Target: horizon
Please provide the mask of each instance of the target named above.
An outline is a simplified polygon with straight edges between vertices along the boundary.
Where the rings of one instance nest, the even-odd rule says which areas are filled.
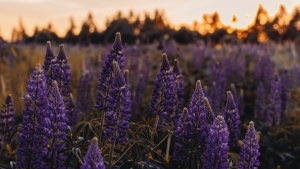
[[[26,2],[22,0],[0,0],[0,21],[0,35],[6,40],[11,40],[12,30],[19,26],[19,20],[21,19],[27,34],[32,35],[36,26],[41,29],[47,27],[48,24],[51,23],[56,33],[60,36],[64,36],[69,26],[69,18],[73,16],[77,30],[86,18],[88,13],[92,13],[94,17],[94,20],[100,30],[104,29],[106,18],[110,18],[119,11],[128,16],[129,11],[133,10],[135,14],[144,14],[144,12],[152,13],[156,9],[163,10],[165,14],[168,23],[177,28],[181,25],[187,25],[191,26],[194,21],[202,22],[202,16],[205,14],[210,14],[214,12],[218,12],[222,23],[231,27],[240,29],[247,28],[253,21],[260,3],[267,11],[270,17],[274,16],[278,10],[280,5],[284,5],[287,13],[290,14],[296,6],[300,4],[293,0],[284,1],[280,0],[273,1],[272,3],[267,2],[267,0],[259,1],[257,0],[249,2],[240,2],[236,0],[232,0],[230,4],[221,0],[203,1],[198,2],[193,0],[187,1],[190,3],[175,3],[177,2],[182,2],[178,0],[166,0],[162,2],[157,0],[151,1],[141,0],[146,3],[133,3],[135,0],[130,0],[118,2],[115,0],[111,0],[110,3],[99,1],[90,1],[86,3],[82,0],[71,1],[69,0],[56,1],[50,0],[27,0]],[[238,22],[232,22],[232,17],[236,16]]]

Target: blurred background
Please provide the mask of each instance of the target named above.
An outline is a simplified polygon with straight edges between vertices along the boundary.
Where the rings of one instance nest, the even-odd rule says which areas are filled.
[[[242,1],[234,0],[229,1],[215,0],[207,1],[189,0],[184,2],[177,0],[152,1],[144,0],[137,1],[133,0],[120,1],[116,0],[104,1],[88,0],[90,1],[78,0],[62,0],[58,1],[50,0],[0,0],[0,36],[5,40],[13,42],[34,43],[45,43],[45,40],[51,40],[52,43],[65,43],[86,45],[91,44],[102,44],[113,41],[114,33],[119,30],[122,34],[124,43],[133,44],[137,42],[144,43],[152,43],[156,41],[160,42],[165,39],[172,39],[181,44],[193,43],[199,40],[203,40],[207,43],[212,45],[220,43],[225,40],[256,43],[271,40],[277,42],[283,42],[289,40],[296,40],[299,35],[300,25],[300,10],[299,1],[295,0],[272,0],[272,2],[265,0]]]

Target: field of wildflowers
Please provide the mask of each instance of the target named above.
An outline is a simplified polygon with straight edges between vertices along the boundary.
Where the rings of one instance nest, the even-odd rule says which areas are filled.
[[[294,43],[277,44],[273,43],[257,44],[225,44],[212,47],[200,42],[184,46],[171,41],[165,42],[162,49],[157,49],[157,44],[139,45],[122,44],[121,33],[116,33],[114,43],[107,46],[91,46],[53,45],[48,41],[45,46],[0,43],[0,102],[4,103],[0,113],[0,168],[27,169],[78,168],[85,169],[138,168],[161,169],[165,168],[214,169],[238,168],[242,169],[267,168],[300,168],[300,111],[299,107],[300,97],[300,72],[299,68],[300,58],[300,44]]]

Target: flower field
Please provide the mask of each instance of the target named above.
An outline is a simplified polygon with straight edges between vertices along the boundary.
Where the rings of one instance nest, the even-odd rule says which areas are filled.
[[[0,103],[4,103],[0,113],[0,168],[25,169],[50,169],[55,168],[78,169],[130,168],[147,169],[172,169],[176,168],[191,169],[225,169],[229,168],[250,169],[258,168],[271,169],[294,169],[300,168],[300,79],[300,42],[288,42],[280,44],[271,42],[258,44],[242,43],[224,43],[220,45],[208,46],[201,42],[181,45],[171,40],[166,40],[161,44],[126,44],[122,42],[121,34],[116,32],[114,44],[85,46],[66,44],[52,44],[48,41],[43,45],[0,42]]]

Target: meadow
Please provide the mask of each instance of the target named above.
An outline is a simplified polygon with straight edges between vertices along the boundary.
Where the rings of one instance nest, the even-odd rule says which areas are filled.
[[[186,45],[177,44],[174,40],[164,40],[161,48],[158,43],[146,44],[122,44],[121,35],[117,32],[114,44],[84,46],[67,44],[62,45],[45,42],[45,45],[37,44],[12,44],[1,41],[0,52],[0,103],[4,104],[0,117],[0,168],[102,168],[220,168],[299,168],[300,152],[300,73],[299,69],[300,59],[300,42],[277,43],[271,42],[254,44],[246,43],[226,43],[210,46],[200,41]]]

